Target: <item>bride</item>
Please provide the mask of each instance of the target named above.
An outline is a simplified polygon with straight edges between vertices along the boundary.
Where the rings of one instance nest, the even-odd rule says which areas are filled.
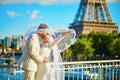
[[[71,44],[73,40],[74,38],[75,40],[75,34],[73,30],[71,29],[69,29],[69,30],[65,32],[60,36],[54,39],[53,38],[49,41],[52,43],[49,43],[46,41],[50,39],[50,36],[49,36],[44,39],[43,40],[43,44],[39,45],[41,46],[41,51],[40,55],[44,57],[47,57],[49,60],[49,62],[45,63],[41,62],[39,65],[38,70],[36,76],[36,80],[64,80],[64,69],[62,64],[58,64],[58,62],[62,62],[62,58],[61,57],[60,52],[68,48]],[[74,33],[74,35],[71,34]]]
[[[41,62],[38,67],[38,69],[35,80],[64,80],[65,75],[64,77],[65,72],[63,71],[65,71],[63,65],[58,63],[63,62],[61,56],[61,54],[60,53],[70,47],[72,43],[73,44],[74,43],[76,34],[75,35],[75,31],[73,29],[69,29],[67,30],[62,30],[54,32],[51,31],[50,34],[51,32],[50,36],[49,36],[43,39],[46,39],[44,40],[43,41],[44,44],[40,44],[41,48],[41,50],[40,55],[44,57],[47,57],[49,60],[49,62],[45,63]],[[33,29],[32,31],[28,31],[25,35],[21,42],[23,42],[25,43],[26,39],[29,35],[35,32],[36,32],[36,28],[35,30]],[[24,59],[26,55],[27,54],[23,54],[18,64],[21,68],[22,66],[22,60],[24,60]],[[26,50],[25,44],[22,43],[23,51],[27,51]],[[49,42],[47,41],[48,39],[49,41]],[[25,53],[27,52],[23,52]]]

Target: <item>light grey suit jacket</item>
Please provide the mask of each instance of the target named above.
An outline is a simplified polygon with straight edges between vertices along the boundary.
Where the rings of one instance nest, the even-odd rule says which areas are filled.
[[[28,38],[26,42],[26,46],[27,50],[26,57],[23,62],[23,68],[27,70],[35,71],[36,73],[38,66],[38,64],[41,62],[43,62],[43,58],[44,57],[40,56],[40,38],[37,33],[32,34],[29,38]]]

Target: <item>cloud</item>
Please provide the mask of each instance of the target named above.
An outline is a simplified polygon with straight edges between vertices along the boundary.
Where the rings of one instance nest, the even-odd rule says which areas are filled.
[[[105,0],[109,3],[120,3],[120,0]]]
[[[40,11],[38,10],[33,10],[31,13],[28,9],[26,12],[28,14],[29,14],[31,19],[41,18],[41,16],[39,16]]]
[[[8,9],[7,14],[8,16],[12,18],[17,17],[22,15],[19,13],[14,12],[16,11],[9,11]]]
[[[43,5],[49,5],[56,4],[60,4],[60,3],[64,4],[77,3],[81,1],[79,0],[0,0],[0,4],[28,4],[35,3]],[[105,0],[109,3],[120,3],[120,0]]]
[[[38,26],[38,24],[28,24],[25,26],[29,29],[37,28]]]
[[[23,3],[26,4],[36,3],[44,5],[59,4],[59,3],[68,4],[78,2],[80,1],[78,0],[0,0],[0,4],[19,4]]]
[[[31,19],[36,19],[39,13],[39,11],[38,10],[34,10],[31,15]]]

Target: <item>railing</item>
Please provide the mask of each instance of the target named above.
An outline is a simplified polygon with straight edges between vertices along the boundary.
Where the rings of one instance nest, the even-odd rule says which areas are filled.
[[[120,60],[102,60],[100,61],[89,61],[73,62],[67,62],[63,63],[65,66],[65,80],[120,80]]]
[[[0,66],[0,80],[24,80],[24,72],[22,68],[18,68],[17,65],[7,65],[3,64],[1,65]]]
[[[71,62],[64,62],[59,64],[63,64],[65,68],[61,70],[65,70],[65,80],[120,80],[120,60],[102,60],[98,61],[87,61]],[[24,80],[24,73],[23,73],[24,71],[23,70],[19,68],[3,67],[1,68],[0,69],[0,80]]]

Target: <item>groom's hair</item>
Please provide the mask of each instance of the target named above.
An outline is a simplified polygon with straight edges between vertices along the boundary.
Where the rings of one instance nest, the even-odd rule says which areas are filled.
[[[38,28],[38,30],[41,29],[49,29],[49,28],[47,24],[41,23]]]

